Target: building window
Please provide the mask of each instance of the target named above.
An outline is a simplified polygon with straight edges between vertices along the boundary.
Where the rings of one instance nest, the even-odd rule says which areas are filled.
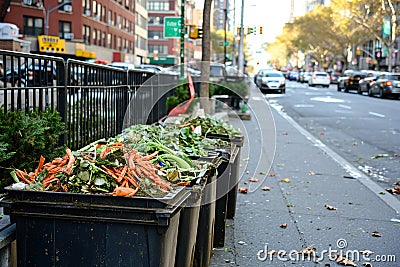
[[[97,30],[95,29],[94,28],[92,32],[93,40],[93,44],[96,45],[97,43],[97,39],[99,39],[97,36]]]
[[[152,16],[153,17],[149,17],[149,24],[158,25],[163,25],[164,21],[164,17]]]
[[[106,40],[106,32],[103,32],[102,35],[102,39],[101,39],[102,41],[102,45],[103,47],[107,47]]]
[[[117,37],[117,45],[116,49],[119,51],[123,50],[122,49],[121,44],[122,44],[121,39],[121,37]]]
[[[119,14],[117,17],[117,21],[116,25],[118,29],[121,29],[122,27],[122,18]]]
[[[102,6],[101,19],[102,22],[106,22],[106,7],[104,6]]]
[[[90,39],[90,34],[91,30],[89,26],[85,25],[83,25],[83,37],[84,43],[89,45],[91,44]]]
[[[22,4],[27,6],[31,6],[40,8],[42,5],[42,1],[40,0],[31,0],[29,1],[22,1]]]
[[[107,35],[107,47],[111,49],[112,47],[112,36],[109,32]]]
[[[164,45],[148,45],[148,52],[151,53],[162,55],[168,55],[168,46]]]
[[[91,4],[90,0],[82,0],[83,14],[86,16],[90,16],[91,14],[90,8]]]
[[[149,1],[148,3],[147,1],[147,10],[152,11],[169,11],[170,9],[170,3],[168,2],[153,1]]]
[[[64,39],[68,39],[69,40],[74,38],[72,31],[71,22],[63,21],[59,21],[59,37]]]
[[[100,46],[102,45],[101,40],[101,31],[99,30],[97,30],[97,37],[98,41],[97,39],[97,45]]]
[[[109,10],[108,13],[108,23],[109,25],[113,25],[113,19],[112,14],[113,14],[112,10]]]
[[[153,39],[157,40],[158,39],[163,39],[163,32],[161,31],[148,31],[148,39]]]
[[[44,22],[42,18],[30,17],[28,17],[24,16],[24,25],[23,27],[24,31],[24,35],[29,36],[36,36],[43,35],[44,33]]]

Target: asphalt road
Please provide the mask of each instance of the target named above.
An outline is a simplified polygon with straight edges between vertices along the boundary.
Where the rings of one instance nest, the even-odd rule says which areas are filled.
[[[288,81],[286,95],[280,95],[268,94],[267,98],[272,106],[278,106],[303,127],[344,158],[384,187],[392,188],[393,184],[400,181],[400,101],[393,99],[384,99],[351,93],[338,92],[336,85],[331,85],[329,89],[320,87],[310,87],[306,84]]]
[[[227,221],[224,247],[214,249],[210,266],[294,266],[298,267],[341,266],[328,256],[339,252],[353,259],[358,266],[399,267],[399,244],[400,200],[384,190],[399,177],[399,157],[394,154],[399,153],[398,132],[399,120],[396,116],[399,112],[399,101],[373,98],[340,92],[333,86],[329,88],[312,88],[289,81],[285,95],[263,95],[253,87],[249,104],[251,111],[251,120],[229,120],[235,125],[245,128],[245,140],[241,156],[239,187],[248,188],[248,194],[238,193],[235,218]],[[301,256],[306,249],[315,249],[316,257],[311,260],[295,258],[289,255]],[[369,166],[377,168],[366,175],[360,166]],[[371,258],[363,256],[366,251],[375,252]],[[374,182],[380,178],[388,179],[383,182]],[[374,171],[383,173],[374,177]],[[353,252],[359,255],[347,255]]]

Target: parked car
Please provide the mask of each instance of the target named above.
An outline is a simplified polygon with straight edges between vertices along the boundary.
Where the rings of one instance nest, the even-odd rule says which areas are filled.
[[[297,71],[290,71],[288,77],[289,80],[292,81],[297,81],[298,75],[299,77],[299,72]]]
[[[340,76],[340,73],[334,72],[336,73],[331,73],[330,77],[331,79],[331,84],[338,84]]]
[[[345,93],[346,92],[353,90],[358,91],[358,87],[359,83],[360,80],[366,77],[366,72],[351,70],[346,70],[344,74],[339,80],[337,90],[340,91],[343,89]]]
[[[166,69],[162,67],[157,65],[146,64],[142,64],[135,67],[138,69],[140,69],[148,71],[155,73],[157,73],[165,71]]]
[[[266,93],[271,91],[274,92],[285,93],[286,85],[285,77],[281,71],[269,70],[261,70],[257,73],[256,80],[256,84],[262,93]]]
[[[371,96],[378,95],[382,98],[386,98],[388,96],[392,96],[396,98],[400,98],[400,73],[383,73],[378,76],[376,80],[371,86],[368,92],[368,95]]]
[[[216,63],[210,63],[210,81],[213,82],[220,82],[224,80],[227,75],[227,73],[224,64]]]
[[[14,69],[14,70],[7,69],[4,73],[1,70],[0,76],[0,80],[2,83],[0,84],[2,87],[4,83],[6,86],[7,87],[24,87],[25,85],[25,80],[21,80],[21,78],[19,74],[18,69]]]
[[[314,72],[310,77],[308,81],[308,85],[311,86],[315,86],[319,85],[323,87],[329,87],[330,83],[330,77],[328,73],[327,72],[323,72],[317,71],[318,72]]]
[[[125,70],[131,70],[135,69],[135,68],[134,64],[125,62],[113,62],[108,65],[114,67],[119,68]]]
[[[372,84],[374,83],[378,76],[382,74],[382,72],[376,71],[368,71],[365,77],[360,80],[358,86],[358,91],[357,89],[358,94],[363,94],[361,93],[366,92],[368,93],[370,89]]]
[[[301,83],[308,83],[309,78],[311,77],[311,73],[309,72],[303,72],[301,73],[300,73],[298,82],[299,81]]]

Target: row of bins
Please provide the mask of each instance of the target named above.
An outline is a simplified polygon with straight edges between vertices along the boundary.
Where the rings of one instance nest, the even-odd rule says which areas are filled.
[[[89,195],[69,193],[28,191],[6,189],[7,193],[0,203],[10,217],[11,224],[15,224],[15,231],[17,247],[17,266],[164,266],[168,267],[179,266],[209,266],[213,247],[224,246],[226,220],[235,215],[240,149],[242,142],[232,144],[230,149],[218,151],[218,157],[213,154],[209,158],[214,164],[205,177],[189,187],[179,187],[163,198],[149,198],[145,197],[123,198],[104,195]]]

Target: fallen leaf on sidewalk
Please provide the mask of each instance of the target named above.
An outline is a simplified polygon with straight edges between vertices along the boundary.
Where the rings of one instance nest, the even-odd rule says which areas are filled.
[[[394,195],[396,195],[400,194],[400,187],[396,187],[394,188],[387,188],[386,191]]]
[[[287,228],[288,225],[285,223],[284,224],[280,224],[280,228]]]
[[[369,250],[361,250],[360,252],[362,255],[369,256],[373,254],[374,254],[374,252]]]
[[[375,231],[373,233],[372,231],[372,236],[377,237],[381,237],[382,236],[379,232]]]
[[[332,254],[328,256],[331,261],[336,261],[337,263],[337,264],[345,266],[356,266],[358,265],[354,262],[343,256],[339,254]]]
[[[383,157],[387,157],[390,155],[386,154],[378,154],[376,155],[371,157],[371,159],[375,159]]]
[[[253,182],[259,182],[259,179],[254,177],[250,177],[249,179],[248,177],[248,181]]]
[[[326,204],[325,207],[329,210],[337,210],[337,208],[333,206],[329,205]]]
[[[239,187],[238,190],[239,193],[247,194],[248,193],[248,189],[245,187]]]
[[[266,186],[260,189],[264,190],[262,191],[270,191],[271,189],[271,187]]]
[[[290,178],[284,178],[279,181],[281,182],[290,183],[291,182]]]
[[[299,251],[298,250],[298,254],[307,255],[312,255],[314,254],[316,249],[315,248],[314,246],[316,245],[314,244],[312,245],[311,245]]]

